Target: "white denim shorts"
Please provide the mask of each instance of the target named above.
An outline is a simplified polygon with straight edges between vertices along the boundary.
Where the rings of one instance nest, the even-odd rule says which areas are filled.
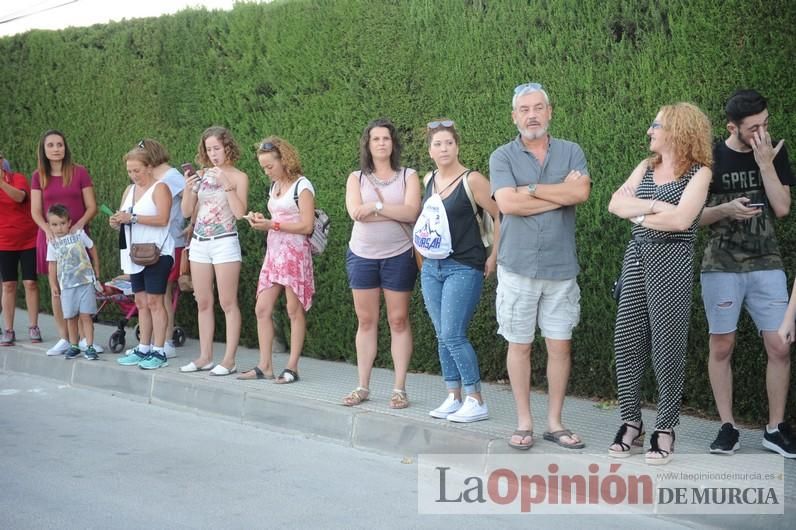
[[[192,238],[190,244],[189,260],[193,262],[209,264],[219,264],[242,261],[242,257],[239,240],[236,234],[232,235],[222,234],[223,237],[216,236],[215,238],[204,240],[197,239],[196,237]]]
[[[510,342],[520,344],[529,344],[533,342],[537,323],[543,337],[557,340],[571,340],[572,331],[580,321],[580,290],[575,278],[564,280],[544,280],[530,278],[510,272],[499,265],[497,269],[498,284],[496,296],[496,314],[499,327],[498,333]]]

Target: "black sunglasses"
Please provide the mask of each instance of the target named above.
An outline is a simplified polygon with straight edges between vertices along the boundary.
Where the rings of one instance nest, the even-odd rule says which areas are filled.
[[[444,120],[440,121],[432,121],[427,124],[427,129],[431,130],[442,127],[451,128],[455,126],[455,123],[451,120]]]

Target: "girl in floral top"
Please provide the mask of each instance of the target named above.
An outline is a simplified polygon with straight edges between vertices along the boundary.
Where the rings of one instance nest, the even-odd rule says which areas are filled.
[[[297,364],[303,347],[306,330],[306,311],[310,308],[315,290],[311,249],[308,236],[312,234],[314,225],[315,191],[308,179],[303,176],[298,153],[292,145],[277,137],[272,136],[263,140],[257,151],[258,161],[271,182],[267,205],[271,218],[265,218],[261,213],[251,212],[245,217],[253,229],[267,232],[267,250],[260,274],[257,290],[256,312],[260,353],[260,360],[257,366],[242,374],[238,379],[273,379],[272,350],[274,331],[272,316],[277,299],[284,290],[291,325],[290,356],[286,367],[277,378],[276,383],[291,383],[299,380]]]
[[[222,127],[211,127],[204,131],[198,146],[197,161],[205,168],[196,173],[187,171],[185,189],[182,198],[182,213],[186,218],[195,215],[196,221],[190,246],[191,273],[198,310],[200,345],[199,357],[181,368],[182,373],[209,370],[211,375],[224,376],[236,372],[235,357],[240,335],[241,318],[237,295],[241,263],[241,252],[235,220],[243,218],[247,208],[248,176],[233,166],[241,154],[229,130]],[[217,285],[219,301],[225,314],[226,326],[226,347],[223,359],[219,365],[213,366],[214,313],[213,282]]]

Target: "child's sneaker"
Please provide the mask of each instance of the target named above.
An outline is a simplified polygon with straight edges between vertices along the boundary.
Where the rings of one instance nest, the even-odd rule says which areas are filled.
[[[138,364],[139,368],[150,370],[168,366],[167,356],[161,351],[152,351],[149,356],[145,359],[141,360]]]
[[[150,354],[149,352],[145,354],[141,352],[136,348],[129,353],[124,356],[117,359],[117,363],[124,366],[129,366],[138,365],[142,361],[146,359]]]
[[[15,339],[15,334],[14,330],[5,330],[0,337],[0,346],[10,346],[14,345]]]
[[[74,359],[80,355],[81,353],[79,347],[73,345],[66,351],[65,355],[65,359]]]
[[[82,338],[79,343],[79,347],[82,351],[86,351],[88,347],[88,346],[87,342],[85,338]],[[102,353],[104,352],[104,348],[103,348],[98,344],[95,343],[92,345],[96,352],[97,353]]]
[[[38,326],[29,326],[29,338],[32,343],[42,343],[42,338],[40,330]]]
[[[84,353],[84,357],[89,360],[97,360],[100,358],[99,357],[96,351],[93,346],[89,346]]]

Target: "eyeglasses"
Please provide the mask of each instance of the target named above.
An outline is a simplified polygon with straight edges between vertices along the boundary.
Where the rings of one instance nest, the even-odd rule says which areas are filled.
[[[279,152],[278,146],[276,144],[269,142],[264,142],[260,145],[259,150],[264,152],[273,151]]]
[[[440,121],[432,121],[427,124],[427,128],[430,130],[436,129],[441,127],[450,128],[454,127],[455,125],[454,121],[450,120],[444,120]]]
[[[145,149],[145,142],[143,139],[139,141],[137,145],[137,148],[142,150]]]
[[[650,130],[651,129],[655,130],[660,129],[663,127],[661,123],[656,121],[653,121],[650,126]]]
[[[515,87],[514,92],[515,95],[522,92],[526,92],[538,91],[543,89],[542,85],[538,83],[525,83],[519,85]]]

